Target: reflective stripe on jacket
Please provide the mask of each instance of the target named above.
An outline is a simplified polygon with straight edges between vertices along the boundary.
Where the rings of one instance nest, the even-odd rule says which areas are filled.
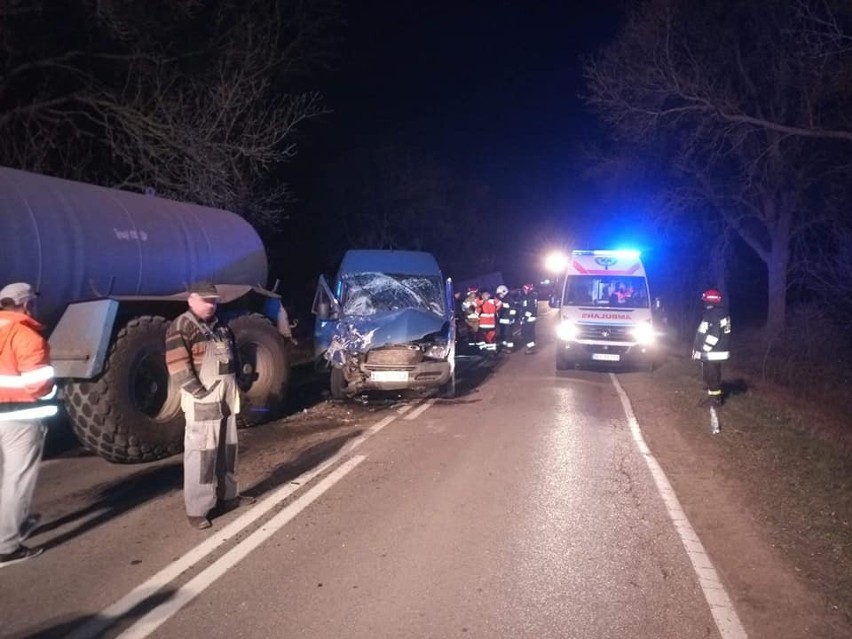
[[[56,406],[41,404],[42,400],[50,399],[56,392],[54,384],[54,372],[49,360],[49,345],[41,334],[42,326],[36,320],[21,312],[15,311],[0,311],[0,421],[43,418],[56,413]]]
[[[729,359],[730,355],[729,347],[731,328],[731,321],[726,310],[722,307],[715,306],[706,309],[696,332],[693,347],[693,358],[705,361],[721,361]]]

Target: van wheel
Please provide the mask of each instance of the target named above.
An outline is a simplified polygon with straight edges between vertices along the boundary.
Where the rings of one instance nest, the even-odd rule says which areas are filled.
[[[165,361],[165,334],[169,322],[160,316],[143,316],[130,320],[118,333],[107,355],[102,374],[94,380],[67,382],[63,385],[65,396],[64,403],[74,431],[85,448],[114,463],[136,463],[152,461],[180,453],[183,448],[184,419],[180,407],[179,390],[170,383]]]
[[[332,367],[330,375],[330,394],[332,399],[339,400],[345,399],[345,392],[346,382],[342,368]]]
[[[557,351],[556,358],[556,370],[561,371],[567,370],[571,368],[571,364],[570,360],[561,353]]]
[[[456,373],[453,369],[449,380],[438,389],[438,397],[445,399],[453,399],[456,395]]]

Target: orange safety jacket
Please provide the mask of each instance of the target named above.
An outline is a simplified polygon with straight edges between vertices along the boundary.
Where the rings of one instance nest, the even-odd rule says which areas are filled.
[[[0,311],[0,422],[16,420],[39,419],[54,415],[57,411],[56,405],[42,402],[55,396],[54,372],[49,359],[49,345],[41,333],[43,329],[42,325],[26,314],[16,311]]]
[[[481,301],[479,305],[479,327],[483,330],[492,330],[496,328],[496,315],[498,308],[497,304],[494,299],[489,298],[488,300]]]

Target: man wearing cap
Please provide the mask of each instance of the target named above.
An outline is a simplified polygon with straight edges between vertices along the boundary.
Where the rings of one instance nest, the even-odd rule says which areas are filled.
[[[191,526],[202,530],[211,527],[209,516],[219,502],[223,510],[229,510],[244,503],[254,503],[253,498],[239,496],[236,473],[237,451],[236,415],[239,411],[239,394],[236,382],[237,363],[234,337],[230,329],[216,318],[216,311],[220,296],[213,282],[201,281],[190,286],[188,301],[189,309],[171,323],[166,334],[166,363],[171,378],[180,389],[181,405],[186,421],[184,448],[184,495],[187,517]]]
[[[36,292],[30,284],[20,282],[7,285],[0,290],[0,464],[2,471],[0,482],[0,568],[33,558],[44,550],[28,548],[22,543],[38,524],[38,517],[29,511],[36,482],[47,429],[41,420],[58,412],[56,405],[48,402],[56,392],[53,380],[54,373],[49,361],[49,345],[41,334],[43,327],[34,319]]]

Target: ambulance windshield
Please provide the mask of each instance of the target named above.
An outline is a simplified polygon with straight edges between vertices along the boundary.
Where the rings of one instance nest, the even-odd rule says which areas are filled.
[[[614,275],[570,275],[566,277],[563,300],[563,305],[572,306],[584,306],[634,308],[649,308],[649,298],[645,277]]]

